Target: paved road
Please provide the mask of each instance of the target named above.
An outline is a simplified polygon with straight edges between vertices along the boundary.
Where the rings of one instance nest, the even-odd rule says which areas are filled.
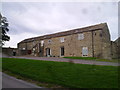
[[[2,73],[2,88],[42,88],[40,87],[35,85],[19,79],[17,79],[14,77],[8,75],[4,73]]]
[[[26,56],[20,56],[18,57],[13,57],[16,58],[20,58],[31,59],[40,60],[51,61],[64,62],[70,62],[84,64],[90,64],[94,65],[92,64],[97,65],[102,65],[115,66],[120,66],[120,63],[108,62],[99,61],[91,60],[85,60],[71,59],[64,58],[50,57],[40,57],[28,56],[30,57]]]

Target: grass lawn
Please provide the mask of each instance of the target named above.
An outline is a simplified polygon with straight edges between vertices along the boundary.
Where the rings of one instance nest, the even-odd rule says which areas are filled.
[[[7,58],[3,58],[2,61],[2,69],[8,71],[13,72],[11,73],[17,74],[23,77],[32,79],[38,81],[42,82],[46,82],[54,84],[56,84],[60,85],[64,87],[75,88],[118,88],[118,67],[116,66],[106,66],[90,65],[80,64],[76,64],[65,62],[61,62],[45,61],[35,60],[25,59]]]
[[[79,59],[90,60],[94,60],[98,58],[92,57],[65,57],[63,58],[75,59]]]
[[[72,59],[76,59],[89,60],[94,60],[98,61],[111,62],[119,62],[120,60],[116,59],[109,60],[107,59],[101,59],[94,57],[63,57],[65,58]]]

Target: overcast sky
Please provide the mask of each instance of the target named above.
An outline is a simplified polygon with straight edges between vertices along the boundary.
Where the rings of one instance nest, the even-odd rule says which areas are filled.
[[[10,30],[8,34],[9,34],[11,38],[9,42],[6,42],[5,46],[8,47],[17,47],[17,43],[24,39],[33,37],[38,36],[55,33],[58,32],[74,29],[83,27],[97,24],[106,22],[108,25],[110,32],[111,36],[111,40],[113,40],[117,39],[118,35],[118,3],[116,2],[62,2],[64,3],[60,2],[27,2],[6,2],[2,3],[2,15],[6,17],[8,17],[7,18],[9,22],[9,28]]]

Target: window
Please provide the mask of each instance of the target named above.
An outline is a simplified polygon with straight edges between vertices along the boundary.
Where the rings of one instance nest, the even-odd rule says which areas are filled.
[[[88,56],[88,47],[82,47],[82,56]]]
[[[49,45],[52,41],[53,40],[48,40]]]
[[[95,35],[96,37],[96,32]]]
[[[33,48],[33,51],[35,51],[35,48]]]
[[[42,47],[44,45],[44,41],[42,39],[41,44]]]
[[[22,50],[25,50],[25,48],[22,48]]]
[[[60,37],[60,42],[64,42],[64,37],[62,37],[61,39]]]
[[[83,40],[84,38],[84,34],[78,34],[78,40]]]
[[[33,45],[34,47],[35,43],[33,40]]]
[[[102,37],[102,33],[98,34],[101,36],[99,37]]]

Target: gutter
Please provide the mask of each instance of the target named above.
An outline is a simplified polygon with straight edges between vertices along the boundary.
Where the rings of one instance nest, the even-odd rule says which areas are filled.
[[[94,58],[94,42],[93,31],[91,31],[92,35],[92,55]]]

